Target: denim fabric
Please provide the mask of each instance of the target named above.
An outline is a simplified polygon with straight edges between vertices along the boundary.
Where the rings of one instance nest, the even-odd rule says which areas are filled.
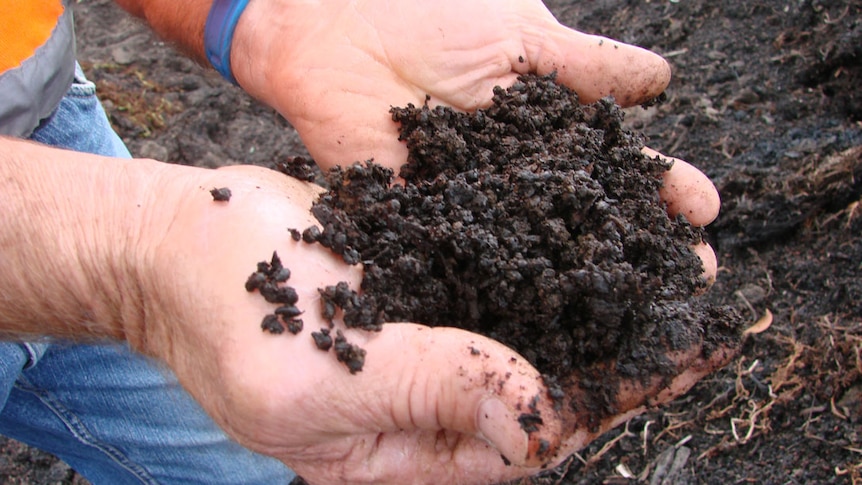
[[[183,389],[168,369],[118,343],[92,344],[86,345],[44,340],[30,343],[0,342],[0,433],[57,455],[94,484],[274,484],[290,482],[295,475],[279,461],[252,453],[229,439]],[[95,88],[77,68],[76,81],[54,114],[37,128],[31,139],[78,151],[130,158],[128,150],[113,131],[95,94]]]
[[[114,132],[96,95],[96,86],[84,76],[80,66],[76,66],[74,80],[66,95],[51,116],[43,121],[29,138],[45,144],[77,151],[124,158],[131,158],[129,151],[118,135]]]

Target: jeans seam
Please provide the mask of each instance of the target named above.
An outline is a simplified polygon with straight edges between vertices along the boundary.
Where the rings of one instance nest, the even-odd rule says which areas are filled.
[[[66,96],[76,98],[96,98],[96,89],[92,82],[86,80],[86,83],[78,83],[76,82],[72,84],[66,94]]]
[[[97,89],[95,83],[87,79],[79,63],[76,62],[75,74],[72,83],[67,91],[66,96],[78,98],[96,97],[96,91]]]
[[[93,435],[87,427],[77,415],[66,408],[51,392],[39,389],[33,386],[24,376],[20,376],[14,387],[21,391],[32,394],[38,399],[60,419],[75,439],[87,446],[97,449],[110,459],[133,475],[145,485],[158,485],[157,481],[141,466],[133,462],[123,453],[114,446],[103,443]]]

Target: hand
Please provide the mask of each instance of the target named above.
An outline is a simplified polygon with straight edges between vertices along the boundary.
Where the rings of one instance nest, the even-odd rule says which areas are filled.
[[[140,266],[149,268],[141,284],[148,296],[144,333],[134,346],[167,361],[187,389],[229,434],[250,448],[280,458],[313,483],[407,483],[413,480],[476,483],[526,472],[504,465],[501,453],[520,463],[526,461],[530,441],[518,424],[516,407],[527,408],[531,399],[543,391],[536,371],[521,357],[495,341],[457,329],[434,329],[412,324],[386,325],[380,333],[344,330],[347,339],[368,351],[364,369],[354,376],[332,354],[316,348],[309,333],[327,326],[320,314],[318,288],[344,281],[359,289],[361,270],[346,265],[321,246],[292,241],[286,228],[304,229],[315,222],[308,211],[317,189],[279,174],[254,167],[234,167],[213,171],[173,167],[155,183],[162,197],[151,213],[164,220],[165,230]],[[242,286],[259,261],[268,260],[274,248],[292,273],[287,283],[297,290],[305,328],[299,335],[272,335],[261,331],[260,320],[274,308],[257,293],[249,293]],[[215,203],[208,191],[214,187],[229,187],[233,195],[228,203]],[[539,435],[558,441],[559,430],[550,423]]]
[[[231,59],[234,73],[243,88],[280,111],[294,125],[317,163],[326,167],[374,158],[377,163],[397,169],[406,159],[406,148],[397,141],[398,128],[389,115],[390,106],[423,105],[428,94],[431,106],[441,104],[468,111],[490,105],[494,85],[509,87],[519,74],[558,72],[558,81],[574,89],[585,103],[612,94],[623,107],[641,103],[662,93],[670,79],[670,67],[661,57],[645,50],[597,36],[586,35],[561,25],[539,0],[487,1],[442,0],[438,1],[353,1],[299,2],[286,0],[250,3],[237,26]]]
[[[406,146],[397,140],[398,128],[389,115],[389,107],[425,103],[446,105],[469,111],[490,105],[493,86],[510,86],[520,74],[558,72],[557,81],[574,89],[585,103],[612,94],[623,107],[642,103],[662,93],[670,80],[670,66],[659,56],[644,49],[572,30],[560,24],[539,0],[487,1],[390,2],[381,0],[367,2],[337,1],[297,4],[293,2],[255,2],[248,6],[236,31],[232,62],[236,77],[246,90],[275,107],[294,125],[316,162],[325,168],[374,158],[377,163],[397,169],[406,161]],[[666,177],[667,188],[662,195],[669,200],[694,196],[687,218],[695,225],[706,225],[718,215],[718,195],[709,179],[686,162],[678,161]],[[705,243],[694,248],[703,259],[707,278],[713,281],[717,265],[713,250]],[[673,186],[684,176],[691,178],[694,189]],[[669,211],[673,217],[680,211],[671,203]],[[650,157],[658,154],[647,148]]]
[[[380,333],[346,332],[348,338],[368,351],[364,372],[351,376],[334,357],[315,348],[306,334],[324,325],[316,312],[316,289],[345,279],[357,288],[360,277],[321,249],[291,242],[284,228],[311,225],[307,210],[314,192],[251,169],[220,170],[203,182],[186,180],[185,197],[170,205],[181,208],[152,265],[154,275],[171,274],[180,279],[173,288],[155,275],[149,285],[161,306],[149,310],[147,350],[167,360],[190,391],[228,432],[250,448],[279,457],[313,483],[375,482],[489,483],[533,473],[545,462],[560,460],[613,425],[690,387],[700,377],[724,363],[730,352],[716,352],[707,360],[696,348],[674,357],[680,374],[668,384],[658,379],[650,386],[631,383],[614,416],[589,429],[577,416],[559,415],[543,399],[536,403],[545,423],[528,437],[516,420],[537,395],[546,395],[535,370],[512,351],[491,340],[458,330],[406,324],[386,325]],[[520,73],[558,71],[558,81],[575,89],[586,103],[611,93],[623,106],[643,102],[661,93],[669,80],[669,67],[660,57],[640,49],[561,27],[540,2],[468,2],[447,0],[433,3],[413,2],[251,2],[237,29],[232,59],[235,76],[247,91],[278,109],[295,126],[315,159],[325,167],[371,158],[396,169],[407,158],[388,108],[426,101],[468,111],[489,105],[493,86],[509,86]],[[257,262],[268,257],[275,248],[294,273],[289,282],[300,294],[306,329],[300,336],[271,336],[260,331],[258,321],[273,308],[240,286]],[[706,224],[717,214],[718,196],[706,177],[682,161],[667,174],[663,195],[672,214],[683,213],[695,224]],[[236,194],[228,204],[214,208],[204,186],[229,186]],[[715,275],[714,255],[706,245],[701,249],[708,277]],[[190,302],[187,287],[200,288]],[[506,467],[500,454],[516,465]],[[172,176],[165,186],[180,182]]]
[[[489,483],[537,472],[541,463],[556,463],[610,426],[685,389],[729,356],[723,349],[707,360],[697,348],[673,356],[680,374],[669,381],[626,385],[614,415],[592,428],[581,416],[559,415],[551,407],[537,372],[514,352],[489,339],[457,329],[423,327],[415,324],[386,324],[380,333],[345,331],[348,339],[368,351],[364,370],[355,376],[312,343],[309,333],[322,326],[316,289],[343,280],[357,288],[360,270],[346,266],[321,247],[292,241],[286,228],[301,229],[314,222],[307,211],[316,191],[313,187],[257,167],[233,167],[216,171],[139,160],[123,161],[47,148],[33,143],[0,139],[4,153],[0,176],[17,183],[0,186],[10,217],[0,219],[4,258],[0,258],[0,290],[13,305],[0,305],[0,331],[8,335],[54,335],[69,338],[117,338],[168,363],[188,390],[229,434],[253,449],[279,457],[314,483]],[[245,291],[244,283],[259,261],[268,259],[275,248],[293,273],[288,283],[298,291],[306,329],[299,335],[270,335],[260,330],[260,320],[274,309],[257,294]],[[676,188],[693,185],[683,170],[667,194],[670,205],[685,213],[695,209],[686,198],[675,200]],[[516,419],[530,410],[536,395],[535,409],[544,421],[537,431],[527,436]],[[210,189],[227,186],[234,193],[229,202],[214,202]],[[584,393],[573,385],[570,398],[579,400]],[[501,454],[514,464],[506,467]]]
[[[314,159],[324,168],[368,160],[397,169],[406,161],[406,146],[397,140],[398,127],[389,114],[390,107],[425,103],[446,105],[468,111],[490,105],[494,86],[509,87],[520,74],[558,72],[557,81],[574,89],[585,103],[611,94],[622,107],[649,101],[664,91],[670,79],[670,67],[664,59],[652,52],[602,37],[584,34],[561,25],[539,0],[489,1],[444,0],[435,2],[339,1],[302,3],[286,1],[250,3],[238,24],[232,59],[234,73],[244,89],[279,110],[294,125]],[[709,224],[718,214],[718,195],[709,179],[685,162],[679,160],[667,176],[664,197],[669,200],[693,196],[688,218],[695,225]],[[694,248],[703,259],[707,278],[713,281],[717,265],[713,250],[705,243]],[[692,179],[693,189],[673,186],[684,176]],[[669,211],[673,217],[680,211],[671,203]],[[658,154],[647,148],[650,157]]]
[[[322,247],[293,241],[286,228],[303,229],[315,222],[308,211],[317,189],[258,167],[232,167],[215,171],[171,166],[155,183],[161,198],[149,209],[152,233],[161,237],[144,251],[142,287],[146,295],[144,334],[133,342],[139,349],[166,360],[187,389],[231,436],[250,448],[280,458],[312,483],[492,483],[538,472],[541,464],[558,461],[598,436],[597,430],[552,409],[537,371],[512,350],[484,337],[453,328],[431,328],[408,323],[384,325],[382,332],[344,331],[349,341],[368,351],[364,369],[354,376],[330,353],[315,348],[309,333],[327,325],[320,316],[317,289],[343,280],[358,289],[361,276],[359,269],[347,266]],[[256,293],[247,293],[242,285],[260,260],[268,260],[274,248],[292,273],[287,283],[297,290],[305,328],[299,335],[272,335],[261,331],[260,320],[274,308]],[[659,402],[685,390],[728,356],[714,353],[712,361],[702,358],[698,348],[683,355],[676,356],[680,374],[669,387],[658,381],[648,388],[633,386],[621,400],[619,414],[602,422],[602,431],[641,411],[645,402]],[[526,434],[517,419],[528,411],[535,396],[541,396],[535,407],[545,421],[537,433]],[[233,195],[228,203],[213,202],[210,188],[229,187]],[[683,212],[692,209],[685,199],[671,204]],[[691,185],[684,172],[676,186]],[[501,455],[514,464],[507,467]]]

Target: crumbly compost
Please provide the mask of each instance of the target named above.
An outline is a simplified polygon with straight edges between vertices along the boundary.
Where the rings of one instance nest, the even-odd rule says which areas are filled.
[[[646,379],[676,372],[664,353],[702,344],[707,354],[717,346],[737,343],[740,319],[729,309],[708,306],[693,296],[705,288],[702,263],[690,246],[703,240],[703,230],[693,227],[681,216],[670,219],[658,194],[668,162],[642,155],[643,138],[622,128],[623,113],[610,97],[583,107],[574,92],[554,82],[553,76],[524,76],[509,89],[495,88],[492,106],[470,114],[446,108],[410,105],[390,110],[410,153],[396,184],[393,172],[370,161],[330,171],[326,177],[329,189],[311,208],[322,228],[310,227],[301,234],[305,242],[315,241],[341,255],[347,263],[365,265],[360,295],[343,284],[321,290],[325,316],[332,317],[339,306],[346,326],[376,331],[383,322],[411,321],[430,325],[460,327],[492,337],[517,350],[544,374],[552,388],[577,372],[580,387],[605,389],[593,403],[578,403],[602,414],[612,411],[615,393],[605,368],[611,361],[618,377]]]
[[[298,301],[298,294],[293,287],[284,284],[290,277],[291,273],[289,269],[284,266],[277,252],[273,252],[271,260],[259,262],[255,271],[247,279],[245,285],[246,290],[250,292],[257,290],[267,302],[279,305],[272,314],[265,315],[261,323],[262,330],[274,334],[280,334],[287,330],[294,335],[300,333],[303,327],[303,321],[299,317],[303,312],[295,306]]]

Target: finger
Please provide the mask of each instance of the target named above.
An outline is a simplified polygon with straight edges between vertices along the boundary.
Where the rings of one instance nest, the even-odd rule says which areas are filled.
[[[660,196],[666,202],[669,214],[674,217],[680,214],[684,215],[689,222],[696,226],[703,226],[709,224],[717,217],[720,207],[720,197],[715,187],[705,174],[685,161],[663,155],[645,146],[641,152],[650,157],[660,157],[673,163],[672,168],[665,173],[663,186],[660,190]]]
[[[682,213],[694,226],[702,226],[710,223],[717,217],[720,206],[720,200],[718,192],[712,183],[703,173],[693,166],[682,160],[667,157],[645,146],[641,151],[646,155],[652,157],[660,157],[666,160],[672,160],[673,164],[670,170],[665,173],[663,186],[660,190],[660,195],[667,205],[668,214],[673,217]],[[703,242],[692,247],[703,263],[703,276],[709,286],[713,284],[717,275],[717,258],[713,249],[708,243]]]
[[[495,465],[500,463],[499,454],[514,464],[539,464],[548,458],[559,443],[559,424],[538,372],[522,357],[496,341],[463,330],[451,328],[431,328],[410,324],[390,324],[378,335],[372,336],[364,346],[367,352],[366,366],[360,375],[354,376],[356,386],[383,398],[376,400],[376,414],[380,421],[374,424],[378,431],[452,431],[480,438],[494,446]]]
[[[715,281],[717,276],[717,258],[713,249],[708,243],[704,242],[700,244],[695,245],[692,249],[700,258],[703,264],[703,276],[707,283],[707,287],[712,285]]]
[[[542,32],[538,38],[525,40],[530,68],[543,75],[556,71],[558,81],[577,91],[582,102],[589,103],[611,94],[622,107],[640,104],[655,98],[665,90],[671,77],[670,65],[660,56],[647,50],[603,37],[582,33],[559,24]]]
[[[725,345],[711,352],[708,356],[703,354],[701,345],[684,352],[679,352],[669,356],[677,365],[677,374],[671,378],[656,375],[647,386],[637,381],[626,381],[620,384],[620,391],[617,398],[618,414],[604,419],[598,427],[590,429],[583,426],[576,428],[575,432],[566,438],[560,449],[561,456],[573,453],[583,448],[601,435],[653,407],[665,404],[688,392],[696,383],[706,376],[729,363],[732,358],[738,354],[738,347],[734,345]]]

